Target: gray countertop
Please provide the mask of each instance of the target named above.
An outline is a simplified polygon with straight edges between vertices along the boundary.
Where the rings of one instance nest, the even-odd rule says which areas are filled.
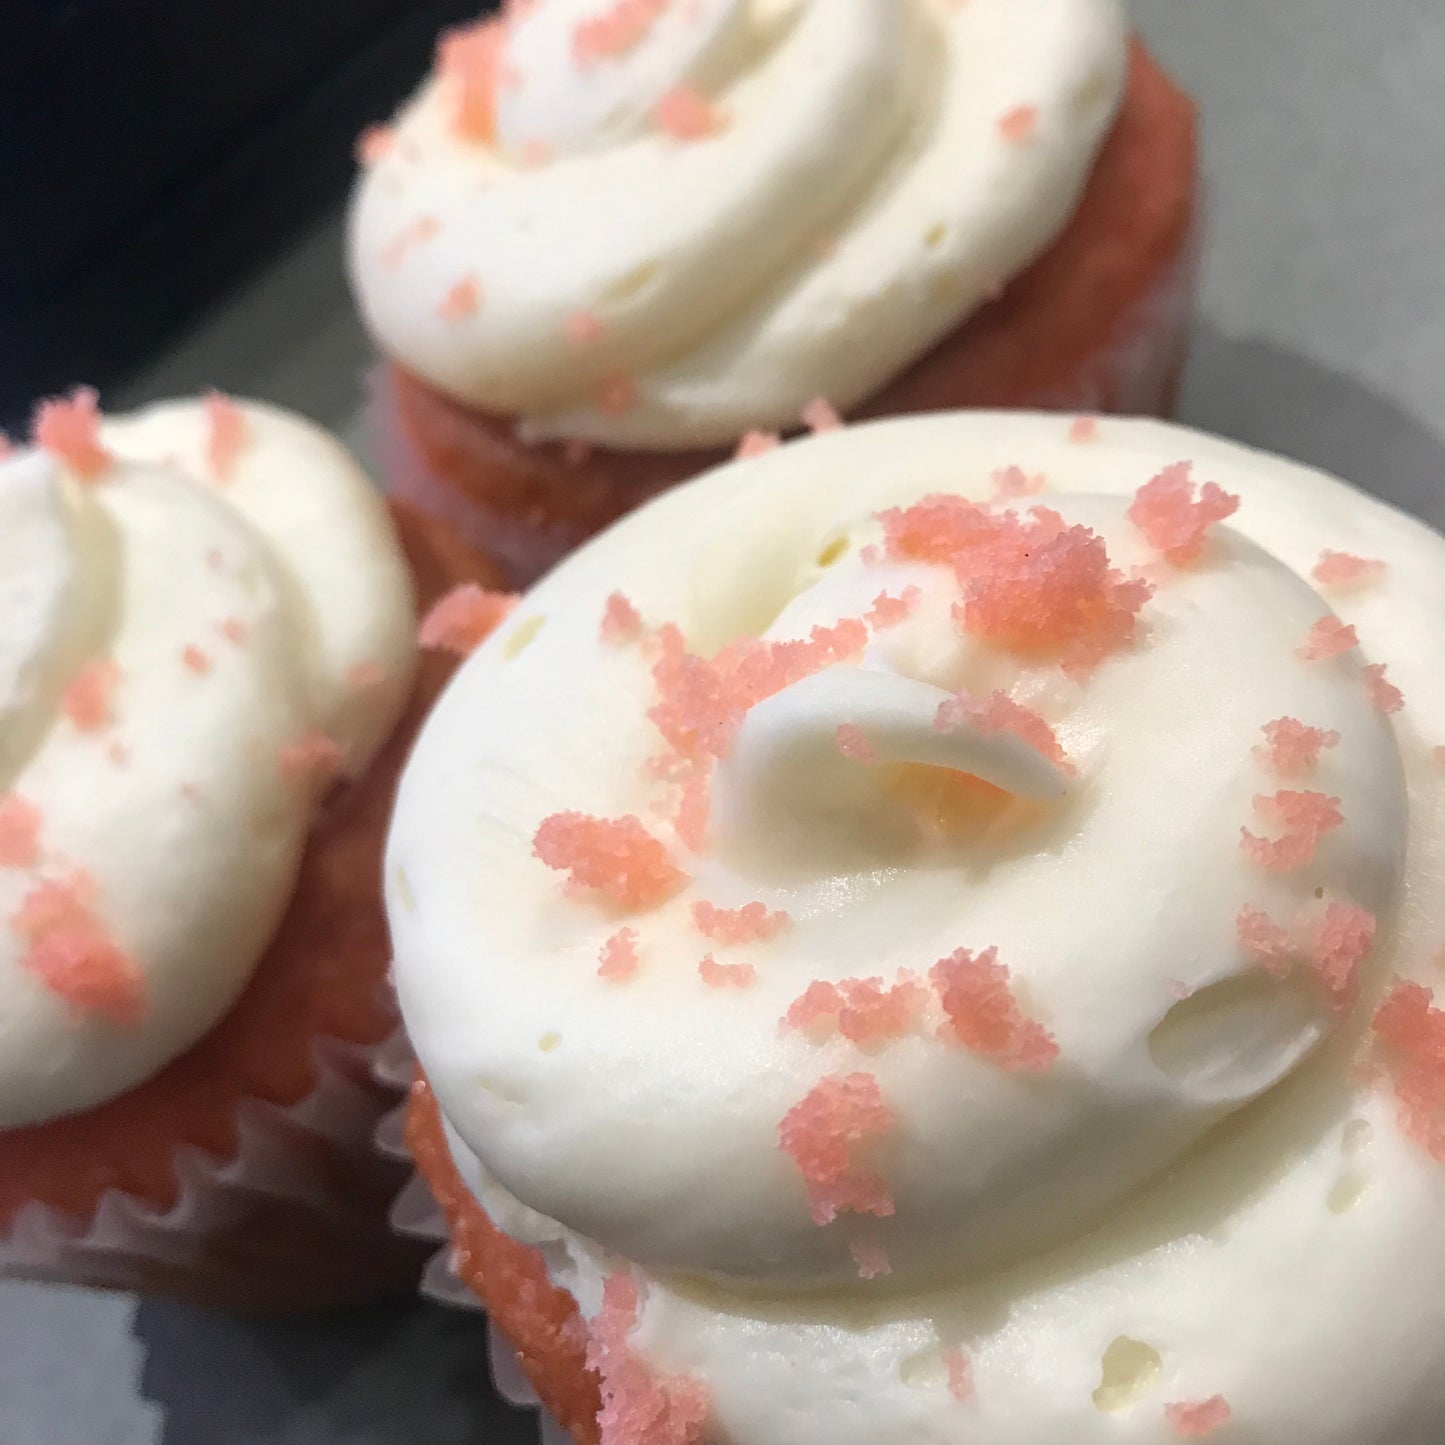
[[[1442,525],[1445,521],[1445,9],[1435,0],[1376,0],[1352,7],[1333,0],[1134,0],[1138,24],[1160,55],[1199,98],[1204,115],[1210,227],[1200,323],[1183,405],[1183,420],[1326,467]],[[486,1385],[485,1338],[476,1321],[418,1304],[305,1323],[255,1324],[122,1296],[0,1284],[0,1445],[412,1445],[520,1445],[535,1438],[530,1419],[498,1403]],[[113,405],[213,386],[291,404],[364,444],[358,401],[367,352],[341,281],[339,223],[306,238],[176,348]]]

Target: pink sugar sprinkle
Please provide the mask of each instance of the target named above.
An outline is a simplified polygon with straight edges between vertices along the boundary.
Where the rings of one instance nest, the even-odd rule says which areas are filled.
[[[212,662],[208,655],[200,648],[192,644],[183,648],[181,656],[183,665],[192,672],[201,675],[209,673],[212,668]]]
[[[801,414],[801,419],[806,427],[815,434],[843,429],[845,425],[844,419],[826,398],[817,397],[806,405]]]
[[[394,271],[401,267],[413,250],[435,237],[441,225],[435,216],[423,215],[416,218],[393,236],[383,249],[380,256],[381,263],[386,269]]]
[[[34,444],[65,465],[82,481],[95,481],[112,466],[113,458],[100,442],[101,417],[98,406],[98,394],[94,388],[80,386],[66,399],[57,398],[43,401],[36,407],[32,427]]]
[[[680,841],[693,852],[701,852],[705,846],[706,832],[711,810],[711,770],[700,766],[683,780],[681,793],[673,820],[675,830]]]
[[[354,692],[365,692],[374,690],[384,685],[388,677],[386,669],[376,662],[363,661],[352,665],[347,669],[346,676],[347,686]]]
[[[747,459],[765,454],[778,448],[781,444],[781,438],[775,433],[758,430],[750,430],[741,439],[734,454],[737,459]]]
[[[1310,864],[1323,837],[1343,823],[1339,798],[1313,791],[1280,790],[1271,795],[1257,795],[1254,800],[1255,811],[1265,821],[1275,823],[1281,830],[1279,839],[1270,841],[1241,827],[1241,849],[1255,865],[1268,872],[1288,872]]]
[[[38,859],[43,816],[40,809],[16,793],[0,794],[0,867],[17,868],[31,868]]]
[[[614,371],[603,377],[597,387],[595,398],[598,408],[609,416],[618,417],[625,415],[637,406],[639,395],[638,383],[631,375],[620,371]]]
[[[1389,715],[1402,709],[1404,705],[1404,697],[1400,690],[1386,679],[1386,668],[1384,664],[1371,664],[1364,668],[1366,683],[1372,705],[1380,715]]]
[[[1372,947],[1376,930],[1376,919],[1371,912],[1356,906],[1334,901],[1328,907],[1314,935],[1311,963],[1335,1007],[1342,1010],[1355,996],[1358,969]]]
[[[1038,129],[1039,115],[1037,107],[1030,105],[1020,105],[1005,113],[997,122],[997,128],[1000,135],[1007,143],[1018,144],[1023,143],[1033,138]]]
[[[719,944],[736,945],[771,940],[791,924],[790,915],[784,911],[771,911],[760,901],[753,901],[737,909],[719,908],[706,900],[693,903],[691,913],[694,924],[704,936]]]
[[[699,1445],[710,1408],[708,1392],[700,1382],[689,1376],[657,1377],[635,1353],[628,1341],[638,1324],[642,1294],[634,1278],[626,1272],[617,1272],[605,1281],[601,1309],[590,1325],[586,1359],[587,1367],[598,1376],[602,1406],[597,1418],[600,1445]]]
[[[436,308],[437,316],[443,321],[458,322],[474,316],[478,312],[481,301],[481,285],[476,275],[469,275],[460,279],[449,289]]]
[[[698,141],[714,134],[723,128],[724,120],[720,111],[705,97],[693,88],[684,85],[675,87],[664,94],[654,107],[653,118],[658,128],[676,140],[686,142]]]
[[[921,591],[917,586],[908,585],[900,596],[894,597],[885,592],[880,592],[863,619],[875,632],[898,625],[915,613],[921,600]]]
[[[1088,444],[1097,440],[1099,431],[1099,424],[1096,418],[1088,416],[1075,418],[1069,427],[1068,438],[1071,442],[1078,444]]]
[[[1342,587],[1375,580],[1386,571],[1384,562],[1364,558],[1354,554],[1324,549],[1311,573],[1313,579],[1323,586]]]
[[[885,554],[892,560],[906,560],[950,564],[960,554],[989,543],[998,533],[1001,521],[983,508],[960,496],[948,494],[931,494],[909,507],[888,509],[877,515],[883,529]]]
[[[519,599],[517,595],[486,590],[475,584],[462,584],[445,595],[427,613],[420,626],[418,637],[421,648],[449,651],[464,657],[470,655],[513,611]]]
[[[382,161],[394,151],[396,143],[395,133],[390,127],[383,125],[373,125],[364,129],[357,138],[356,149],[356,158],[359,164],[368,167],[374,166]]]
[[[877,762],[879,755],[875,746],[861,729],[856,724],[844,722],[837,727],[835,733],[835,741],[839,752],[845,757],[858,762],[869,764]]]
[[[1126,515],[1154,549],[1162,553],[1167,561],[1176,566],[1186,565],[1200,554],[1210,527],[1233,515],[1239,507],[1239,497],[1226,492],[1213,482],[1207,482],[1197,489],[1191,478],[1192,463],[1185,461],[1166,466],[1158,475],[1138,489]]]
[[[704,984],[714,988],[747,988],[756,982],[757,974],[755,967],[748,964],[719,964],[710,952],[698,964],[698,973]]]
[[[943,1356],[949,1392],[955,1400],[961,1403],[968,1401],[972,1397],[973,1391],[971,1363],[964,1351],[956,1348],[945,1352]]]
[[[565,324],[566,337],[573,345],[582,346],[594,344],[600,341],[606,333],[603,324],[594,312],[586,309],[579,309],[570,315]]]
[[[106,752],[107,760],[114,766],[118,768],[124,768],[128,766],[130,761],[130,751],[125,745],[117,741],[112,741],[107,745]]]
[[[993,472],[994,495],[996,499],[1015,498],[1039,494],[1047,488],[1047,477],[1041,473],[1030,476],[1019,466],[1011,465]]]
[[[813,1222],[822,1227],[844,1212],[889,1217],[895,1209],[881,1176],[860,1169],[854,1158],[855,1147],[876,1142],[894,1126],[896,1115],[884,1100],[876,1077],[859,1071],[847,1076],[826,1078],[784,1117],[779,1127],[780,1148],[792,1158],[804,1177]]]
[[[927,988],[914,976],[904,972],[893,985],[886,985],[882,978],[845,979],[838,982],[814,981],[791,1006],[783,1020],[784,1027],[802,1032],[815,1042],[824,1042],[836,1034],[862,1047],[906,1036],[918,1025],[930,998]]]
[[[855,1240],[850,1246],[850,1253],[861,1279],[868,1280],[885,1277],[892,1275],[892,1267],[885,1249],[880,1245]]]
[[[1436,1161],[1445,1163],[1445,1010],[1435,1008],[1432,990],[1420,984],[1396,979],[1373,1020],[1373,1031],[1391,1069],[1399,1123],[1406,1136],[1427,1150]]]
[[[1355,628],[1344,624],[1332,614],[1321,618],[1312,626],[1306,643],[1297,650],[1297,655],[1307,661],[1323,660],[1340,655],[1358,646],[1358,639]]]
[[[62,709],[75,727],[82,732],[97,732],[113,722],[112,699],[120,680],[120,669],[109,659],[97,659],[85,664],[78,670],[65,689],[62,698]]]
[[[1180,1437],[1186,1439],[1201,1439],[1211,1435],[1231,1419],[1231,1409],[1223,1396],[1217,1395],[1205,1401],[1172,1403],[1165,1406],[1164,1413],[1166,1419]]]
[[[627,597],[619,591],[614,591],[607,599],[599,632],[603,642],[618,643],[635,640],[641,636],[643,625],[641,615]]]
[[[345,754],[340,743],[322,730],[313,728],[308,730],[293,742],[282,746],[278,753],[278,765],[283,778],[292,783],[328,780],[340,770]]]
[[[1292,946],[1288,931],[1273,921],[1265,911],[1257,906],[1247,904],[1241,908],[1236,920],[1236,931],[1240,943],[1266,971],[1277,977],[1283,977],[1289,970]]]
[[[1052,1065],[1059,1053],[1057,1042],[1039,1023],[1024,1016],[1011,990],[1009,970],[997,961],[997,949],[991,947],[977,954],[962,948],[935,964],[929,975],[949,1021],[940,1034],[1010,1071],[1044,1072]]]
[[[236,646],[244,646],[250,638],[250,625],[242,619],[237,617],[229,617],[222,620],[217,629],[220,635],[227,641]]]
[[[669,7],[673,0],[615,0],[602,14],[577,24],[572,34],[572,55],[579,67],[586,68],[602,60],[619,58],[637,47],[646,37],[658,19]]]
[[[639,967],[639,958],[637,950],[638,933],[630,927],[623,927],[609,937],[604,944],[599,957],[598,976],[613,982],[623,982],[635,977]]]
[[[635,814],[607,820],[571,811],[550,815],[540,824],[534,837],[534,855],[548,867],[568,873],[571,890],[593,889],[626,908],[637,909],[653,906],[672,894],[685,880],[685,875],[673,864],[663,843],[650,834]]]
[[[439,75],[454,95],[453,129],[461,139],[477,142],[489,142],[495,135],[495,96],[501,72],[506,36],[505,26],[497,20],[489,20],[451,30],[442,36],[438,46],[437,65]]]
[[[1340,740],[1339,732],[1309,726],[1292,717],[1283,717],[1265,724],[1262,729],[1267,743],[1254,752],[1281,776],[1289,778],[1301,776],[1315,768],[1322,751],[1336,746]]]
[[[680,631],[670,623],[658,630],[659,656],[652,670],[659,700],[647,714],[677,757],[699,761],[726,756],[748,710],[783,688],[859,654],[868,642],[868,629],[860,619],[847,619],[830,628],[815,627],[809,639],[778,642],[743,637],[708,660],[688,652]]]
[[[980,700],[963,691],[939,706],[934,727],[942,733],[969,725],[986,734],[1008,733],[1018,737],[1067,774],[1074,775],[1077,770],[1067,757],[1054,731],[1041,715],[1015,701],[1002,691],[995,691],[988,698]]]
[[[233,479],[236,462],[248,439],[248,426],[245,413],[232,399],[219,392],[211,392],[205,397],[204,408],[208,431],[207,456],[212,475],[220,482],[225,483]]]

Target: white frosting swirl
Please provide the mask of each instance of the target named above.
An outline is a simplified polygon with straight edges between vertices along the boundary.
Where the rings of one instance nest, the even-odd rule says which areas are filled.
[[[583,65],[572,45],[578,20],[600,9],[595,0],[553,0],[522,12],[503,54],[495,141],[487,145],[454,133],[455,87],[433,79],[399,117],[395,144],[361,184],[352,213],[349,261],[366,323],[390,355],[465,403],[521,418],[524,434],[664,449],[729,443],[752,427],[794,427],[807,404],[821,395],[843,410],[871,395],[1026,267],[1066,225],[1122,93],[1125,26],[1116,0],[723,0],[670,5],[634,48]],[[660,133],[652,119],[658,100],[679,85],[706,96],[721,119],[715,133],[691,142]],[[600,389],[620,375],[636,390],[631,405],[599,405]],[[445,299],[459,283],[476,283],[477,305],[454,312]],[[1015,111],[1030,117],[1021,139],[1000,122]],[[580,344],[571,323],[580,316],[595,324]]]
[[[595,1312],[604,1275],[627,1262],[648,1282],[638,1345],[661,1372],[692,1371],[711,1389],[717,1439],[771,1445],[807,1438],[878,1442],[1174,1439],[1166,1404],[1223,1396],[1258,1445],[1343,1440],[1405,1445],[1445,1424],[1436,1305],[1445,1284],[1445,1169],[1401,1134],[1391,1097],[1353,1064],[1390,977],[1429,979],[1443,920],[1431,877],[1445,837],[1440,770],[1418,728],[1445,706],[1435,655],[1445,614],[1445,542],[1417,523],[1309,470],[1159,423],[1105,421],[1087,445],[1052,417],[972,415],[883,424],[816,439],[719,471],[648,506],[561,566],[467,665],[431,720],[403,783],[389,851],[390,903],[403,1008],[465,1175],[502,1229],[545,1246],[554,1277]],[[940,491],[985,499],[998,469],[1048,477],[1047,504],[1106,539],[1112,564],[1154,583],[1133,644],[1078,678],[960,634],[949,612],[959,586],[945,567],[859,557],[879,533],[873,514]],[[920,590],[911,618],[873,634],[865,652],[754,707],[717,773],[709,845],[693,856],[656,814],[648,650],[597,641],[606,598],[619,584],[650,625],[675,622],[701,654],[748,634],[800,640],[911,586]],[[1058,1044],[1051,1068],[1018,1073],[936,1037],[937,1012],[903,1037],[861,1046],[778,1026],[809,983],[926,971],[956,949],[997,946],[1019,1004]],[[823,1077],[873,1076],[894,1119],[871,1156],[897,1211],[812,1224],[800,1170],[779,1146],[778,1123]],[[658,906],[623,918],[564,888],[531,853],[539,823],[561,810],[646,818],[690,879]],[[1342,1007],[1307,969],[1275,977],[1242,944],[1236,921],[1247,903],[1283,920],[1314,919],[1330,902],[1369,910],[1379,927],[1358,997]],[[1243,501],[1191,566],[1164,565],[1124,514],[1134,490],[1181,458]],[[1239,847],[1242,825],[1266,834],[1252,800],[1286,786],[1337,796],[1344,820],[1296,870],[1264,872]],[[959,831],[923,840],[889,783],[896,759],[983,775],[1030,802],[993,801]],[[1026,762],[992,736],[931,734],[935,701],[1003,688],[1052,723],[1067,763]],[[1256,753],[1264,723],[1283,716],[1339,734],[1304,781],[1283,780]],[[719,948],[692,921],[696,901],[786,909],[793,924],[769,940]],[[1369,584],[1322,591],[1306,579],[1325,548],[1386,562]],[[1310,663],[1296,651],[1331,607],[1358,631],[1361,651]],[[621,920],[637,929],[638,973],[624,984],[597,977],[598,953]],[[696,973],[705,952],[756,967],[753,986],[713,991]],[[1373,707],[1364,663],[1385,663],[1409,704],[1393,722]],[[858,725],[880,755],[874,765],[821,745],[842,722]],[[971,1359],[975,1397],[961,1404],[946,1389],[945,1353],[962,1348]],[[860,1284],[851,1252],[883,1250],[893,1276]]]
[[[295,417],[251,403],[239,407],[239,445],[222,481],[208,458],[212,424],[200,402],[177,402],[104,423],[100,438],[115,460],[97,479],[82,480],[45,452],[25,452],[0,465],[0,592],[6,620],[0,646],[0,800],[19,800],[38,827],[32,857],[0,862],[0,1128],[37,1123],[98,1104],[142,1082],[204,1035],[240,995],[289,902],[319,788],[325,783],[286,776],[282,751],[320,733],[338,744],[346,771],[360,771],[385,739],[409,693],[414,662],[414,623],[410,579],[381,502],[357,464],[329,435]],[[140,1018],[124,1023],[75,1003],[26,964],[30,941],[15,920],[36,888],[79,876],[98,927],[139,972]],[[87,672],[107,677],[100,716],[86,718],[68,705],[68,689]]]

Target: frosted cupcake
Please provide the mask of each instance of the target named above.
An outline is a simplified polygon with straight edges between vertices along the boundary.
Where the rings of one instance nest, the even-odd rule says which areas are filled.
[[[254,1308],[323,1306],[413,1284],[415,1260],[383,1230],[396,1180],[371,1149],[371,1130],[392,1098],[370,1078],[371,1057],[396,1026],[378,884],[383,833],[400,762],[447,669],[435,661],[418,670],[414,604],[478,577],[480,564],[432,522],[384,506],[352,458],[324,432],[286,413],[214,397],[101,421],[91,392],[40,408],[33,445],[0,461],[0,1204],[0,1271],[21,1276],[165,1292],[201,1302]]]
[[[1445,1429],[1445,1011],[1435,1001],[1445,910],[1440,891],[1445,541],[1416,521],[1306,468],[1160,423],[980,413],[883,423],[811,440],[715,472],[652,503],[559,567],[466,666],[429,721],[403,780],[388,850],[388,901],[403,1009],[424,1073],[411,1106],[414,1155],[449,1215],[454,1267],[513,1344],[541,1398],[581,1445],[878,1445],[1236,1441],[1259,1445],[1413,1445]]]
[[[1184,355],[1193,276],[1196,185],[1193,107],[1128,35],[1118,0],[624,0],[546,0],[443,38],[436,71],[391,127],[368,133],[349,237],[351,278],[365,321],[388,363],[379,380],[395,488],[433,508],[526,581],[589,535],[657,491],[773,434],[854,417],[989,405],[1156,412],[1170,409]]]

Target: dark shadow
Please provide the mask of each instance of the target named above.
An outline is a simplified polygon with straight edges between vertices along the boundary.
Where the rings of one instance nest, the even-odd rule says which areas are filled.
[[[1201,324],[1197,330],[1178,418],[1187,424],[1316,466],[1356,485],[1445,530],[1445,437],[1434,434],[1416,418],[1347,376],[1263,341],[1229,338]]]
[[[145,1356],[139,1390],[164,1413],[162,1445],[401,1445],[537,1445],[537,1416],[505,1405],[490,1385],[484,1318],[423,1303],[395,1304],[301,1320],[265,1321],[242,1319],[152,1300],[139,1305],[133,1330]]]

